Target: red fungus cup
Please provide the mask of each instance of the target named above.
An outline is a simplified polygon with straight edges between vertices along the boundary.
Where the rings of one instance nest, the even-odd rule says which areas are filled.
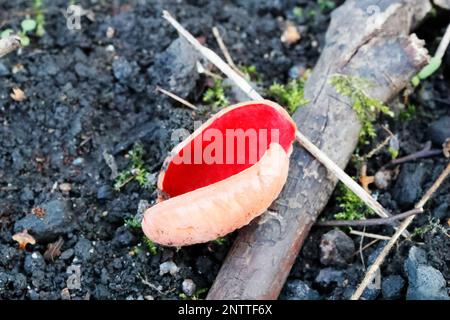
[[[143,230],[147,237],[157,243],[169,246],[182,246],[211,241],[227,234],[247,224],[265,211],[280,193],[287,179],[290,156],[297,126],[286,111],[276,103],[266,100],[241,103],[222,109],[172,150],[171,154],[165,161],[158,180],[158,189],[161,196],[157,204],[146,210],[142,223]]]

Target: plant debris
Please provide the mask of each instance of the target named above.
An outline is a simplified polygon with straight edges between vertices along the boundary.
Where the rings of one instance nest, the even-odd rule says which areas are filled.
[[[64,240],[60,237],[57,241],[52,243],[48,244],[47,248],[44,254],[44,259],[48,261],[54,261],[55,258],[60,256],[61,254],[61,249],[64,243]]]
[[[10,94],[11,98],[15,101],[20,102],[26,99],[26,95],[25,95],[24,91],[17,87],[15,87],[12,89],[12,93]]]
[[[33,245],[36,244],[36,241],[33,236],[32,236],[28,233],[27,229],[26,229],[21,232],[17,233],[12,236],[12,239],[18,243],[21,250],[25,250],[27,245],[29,244]]]

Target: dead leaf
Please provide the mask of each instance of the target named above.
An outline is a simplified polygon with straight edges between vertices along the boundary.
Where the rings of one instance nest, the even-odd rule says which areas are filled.
[[[17,242],[18,242],[19,246],[20,249],[23,250],[25,249],[27,244],[29,244],[34,245],[36,242],[36,240],[29,234],[27,229],[23,230],[23,231],[12,236],[12,239]]]
[[[18,102],[20,102],[26,99],[25,93],[19,88],[17,87],[15,87],[12,89],[12,93],[10,95],[12,99]]]
[[[297,28],[293,23],[287,21],[285,29],[281,37],[281,41],[284,43],[289,44],[293,44],[297,42],[301,39],[301,36]]]
[[[31,211],[32,213],[33,214],[40,218],[43,218],[44,217],[46,212],[44,211],[46,210],[40,207],[33,207]]]
[[[59,256],[60,256],[61,252],[62,245],[64,244],[64,240],[60,237],[56,242],[48,244],[47,248],[44,254],[44,259],[48,261],[54,261],[55,258]]]

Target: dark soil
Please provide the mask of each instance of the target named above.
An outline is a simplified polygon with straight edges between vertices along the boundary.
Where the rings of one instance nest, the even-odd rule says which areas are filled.
[[[296,67],[311,68],[319,56],[329,18],[329,11],[310,1],[209,1],[197,0],[173,1],[80,1],[81,6],[95,12],[95,19],[81,17],[81,30],[68,30],[64,14],[70,1],[44,0],[45,26],[46,34],[42,37],[31,36],[31,45],[0,59],[0,299],[179,299],[184,279],[193,279],[198,297],[203,298],[215,277],[233,239],[233,234],[222,243],[215,242],[178,249],[158,247],[155,255],[143,243],[141,230],[127,225],[124,221],[135,217],[141,199],[152,203],[157,196],[153,186],[143,187],[133,180],[119,191],[115,190],[110,168],[104,158],[105,152],[113,156],[120,172],[130,166],[128,153],[138,141],[145,151],[144,160],[149,173],[158,172],[166,155],[174,145],[170,135],[174,129],[184,128],[192,131],[194,120],[204,120],[211,112],[211,107],[202,104],[201,96],[210,81],[176,60],[193,58],[173,44],[178,35],[161,17],[162,9],[170,10],[195,36],[204,39],[209,47],[220,53],[210,29],[218,26],[235,62],[244,66],[254,65],[263,79],[258,85],[265,89],[275,81],[285,83]],[[410,98],[418,110],[409,121],[382,119],[381,124],[387,123],[400,140],[400,156],[419,150],[431,138],[429,128],[433,121],[450,114],[450,65],[448,61],[438,74],[422,84]],[[450,216],[450,182],[446,181],[428,204],[425,213],[417,219],[411,229],[430,225],[430,218],[435,217],[432,227],[413,241],[401,241],[383,268],[382,277],[397,274],[405,278],[403,263],[412,244],[426,249],[430,265],[441,271],[446,280],[450,280],[450,239],[443,231]],[[345,281],[325,285],[316,281],[317,274],[326,267],[321,264],[318,243],[328,229],[318,228],[312,231],[288,279],[300,279],[318,291],[321,298],[346,299],[364,272],[358,253],[349,266],[343,268]],[[382,204],[396,213],[413,205],[403,201],[401,206],[395,194],[403,195],[416,171],[424,171],[415,192],[420,196],[431,184],[448,161],[440,156],[399,166],[400,171],[407,170],[402,181],[393,182],[387,190],[373,190]],[[4,1],[0,2],[0,31],[9,27],[19,31],[20,21],[27,15],[33,16],[32,1]],[[439,12],[419,32],[432,49],[436,47],[436,34],[442,34],[449,14]],[[201,108],[196,114],[154,91],[159,84],[188,99]],[[302,39],[298,44],[286,46],[280,40],[285,19],[300,25]],[[12,236],[27,227],[38,242],[21,251]],[[390,160],[389,152],[383,151],[369,161],[369,173],[374,173]],[[173,261],[177,266],[177,272],[160,275],[160,264]],[[23,90],[27,98],[19,103],[9,96],[14,86]],[[48,255],[47,246],[62,238],[61,254]],[[334,197],[322,217],[331,219],[338,209]],[[392,228],[376,227],[366,231],[385,235],[392,234]],[[366,265],[368,257],[377,247],[377,243],[363,252]],[[304,9],[301,16],[294,14],[296,5]],[[375,145],[377,141],[361,150],[361,155]],[[361,239],[352,235],[357,249]],[[348,172],[354,174],[355,166],[349,165]],[[382,298],[381,294],[371,294],[375,298]],[[380,128],[379,141],[384,137]]]

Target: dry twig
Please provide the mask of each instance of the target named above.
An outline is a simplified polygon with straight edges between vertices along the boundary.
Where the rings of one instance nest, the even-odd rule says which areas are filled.
[[[415,208],[400,214],[395,215],[385,218],[374,219],[354,220],[335,220],[321,221],[316,223],[316,226],[328,227],[345,226],[351,226],[355,227],[360,226],[367,226],[384,225],[391,224],[399,220],[402,220],[410,216],[418,214],[423,212],[423,208]]]
[[[156,91],[160,92],[165,95],[179,102],[189,108],[193,110],[197,110],[198,108],[186,100],[166,90],[161,88],[158,86],[157,88],[156,86]]]

